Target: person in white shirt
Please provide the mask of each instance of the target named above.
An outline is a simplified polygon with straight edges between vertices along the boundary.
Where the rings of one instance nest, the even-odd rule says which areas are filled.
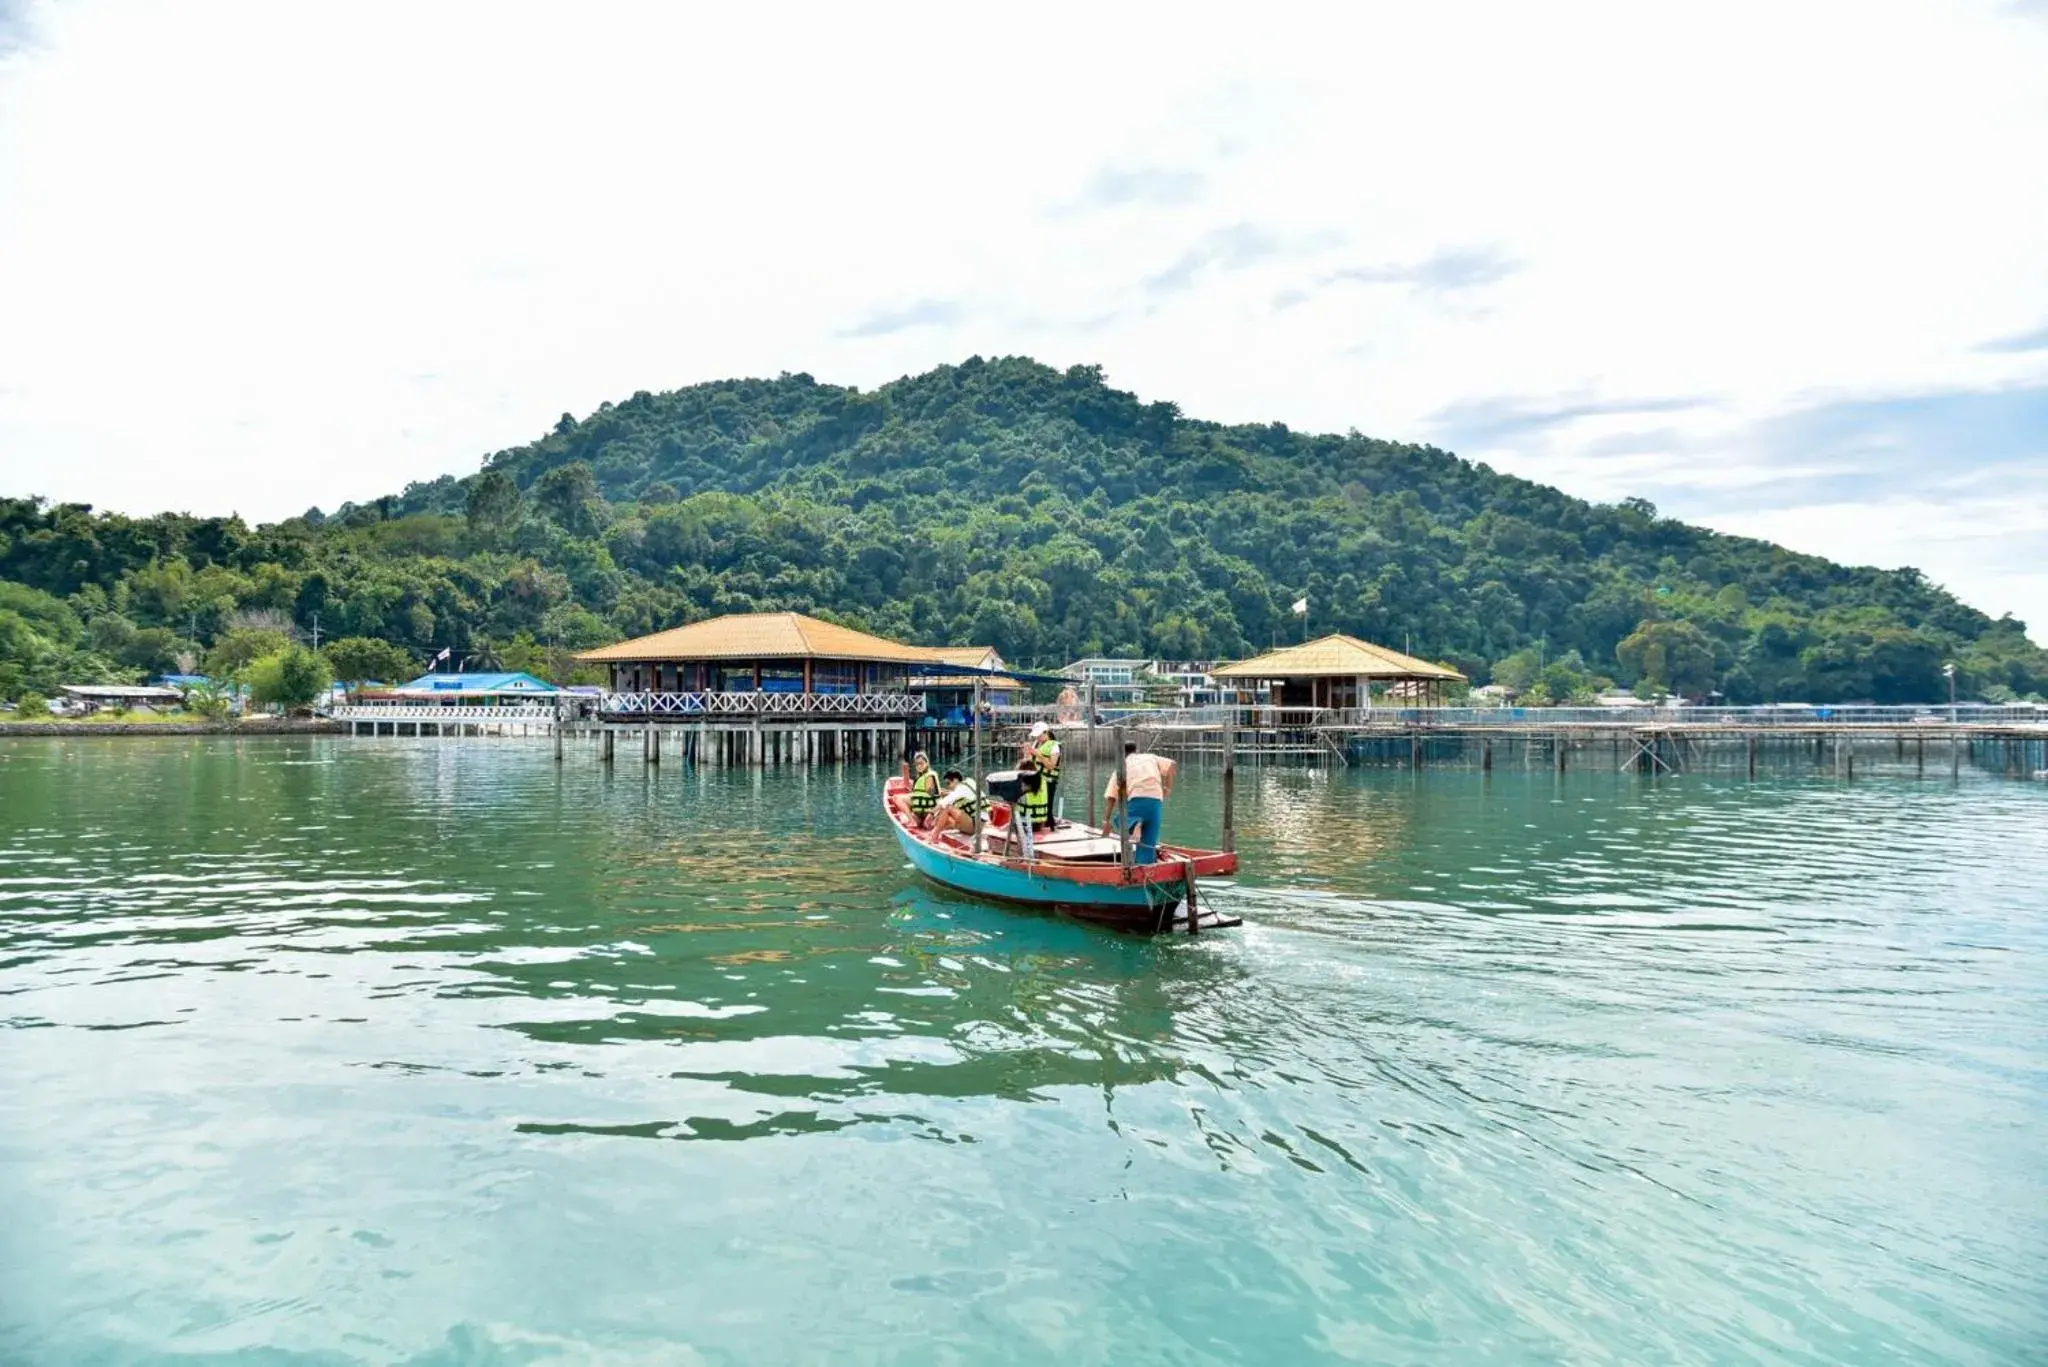
[[[975,829],[975,815],[980,805],[980,795],[974,786],[966,781],[958,769],[948,769],[942,778],[946,788],[933,813],[933,828],[940,830],[952,830],[971,835]]]

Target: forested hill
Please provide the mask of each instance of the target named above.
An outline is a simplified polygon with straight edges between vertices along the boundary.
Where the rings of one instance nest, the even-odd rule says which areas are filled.
[[[46,650],[92,653],[101,668],[142,668],[180,650],[197,654],[251,613],[399,643],[423,659],[435,649],[547,667],[538,646],[580,647],[714,613],[779,607],[816,612],[912,642],[993,642],[1012,660],[1048,667],[1085,654],[1238,657],[1297,634],[1289,604],[1306,595],[1314,631],[1347,630],[1561,698],[1605,678],[1739,700],[1943,699],[1942,663],[1959,661],[1965,694],[1998,699],[2048,690],[2048,659],[2010,618],[1996,622],[1911,572],[1857,569],[1660,518],[1648,504],[1594,505],[1425,446],[1198,421],[1108,387],[1098,369],[977,358],[864,393],[793,375],[639,394],[488,459],[480,475],[411,486],[403,494],[251,530],[231,519],[125,518],[19,500],[0,501],[0,574],[20,584],[0,606],[0,660],[25,668],[7,633],[39,635]]]

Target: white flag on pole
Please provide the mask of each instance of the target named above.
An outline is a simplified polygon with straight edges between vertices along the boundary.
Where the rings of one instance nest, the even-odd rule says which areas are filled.
[[[450,657],[452,647],[445,648],[434,657],[430,664],[438,664],[446,660]]]
[[[1295,601],[1292,606],[1292,612],[1297,615],[1306,615],[1308,608],[1308,599],[1304,597]]]

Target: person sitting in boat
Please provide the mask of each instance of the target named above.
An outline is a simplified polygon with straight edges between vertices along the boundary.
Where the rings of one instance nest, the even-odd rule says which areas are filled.
[[[1029,739],[1023,748],[1022,758],[1035,763],[1045,787],[1046,828],[1052,828],[1058,825],[1057,797],[1061,768],[1061,747],[1057,737],[1046,723],[1040,722],[1032,727]]]
[[[951,830],[971,835],[975,832],[975,815],[980,806],[980,795],[974,785],[966,781],[957,768],[950,768],[944,774],[944,785],[947,791],[939,798],[932,815],[932,825],[940,831]]]
[[[929,828],[941,794],[940,774],[933,770],[926,752],[918,751],[913,756],[914,775],[909,794],[909,806],[919,828]]]
[[[1120,793],[1117,775],[1112,774],[1106,792],[1106,829],[1116,829],[1115,820],[1120,799],[1124,808],[1123,820],[1127,822],[1132,832],[1134,863],[1142,865],[1156,863],[1163,820],[1163,803],[1170,794],[1177,769],[1175,761],[1160,755],[1139,752],[1135,743],[1126,742],[1124,749],[1124,773],[1129,789],[1128,797]]]

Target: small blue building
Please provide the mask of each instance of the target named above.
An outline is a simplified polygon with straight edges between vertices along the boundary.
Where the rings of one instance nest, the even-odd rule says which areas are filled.
[[[467,706],[507,706],[527,702],[549,702],[559,697],[563,690],[530,674],[521,672],[486,672],[442,673],[425,674],[404,684],[382,689],[366,689],[360,696],[360,701],[417,704],[425,702]]]

